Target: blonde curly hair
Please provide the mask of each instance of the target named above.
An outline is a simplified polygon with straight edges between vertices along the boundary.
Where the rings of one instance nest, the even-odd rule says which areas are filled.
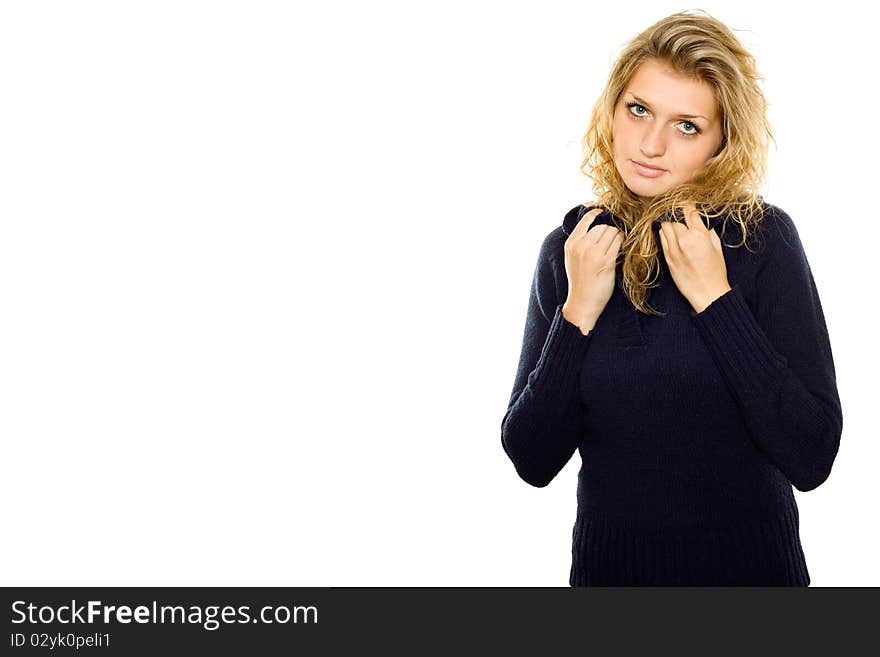
[[[687,202],[693,202],[702,216],[709,218],[724,216],[724,225],[730,218],[740,225],[743,240],[736,247],[743,245],[751,231],[764,217],[764,202],[759,190],[765,179],[769,142],[775,143],[766,113],[767,103],[757,81],[764,79],[757,71],[754,58],[724,24],[701,10],[690,10],[668,16],[649,27],[626,44],[613,66],[604,89],[593,108],[588,129],[582,139],[584,157],[580,170],[593,181],[595,200],[582,205],[603,207],[621,220],[624,239],[617,259],[623,258],[622,275],[623,290],[636,309],[647,314],[661,314],[647,306],[647,290],[652,287],[660,268],[658,248],[651,229],[654,220],[678,220]],[[677,73],[709,84],[713,89],[722,120],[722,141],[718,150],[691,179],[649,199],[639,197],[626,186],[615,165],[612,148],[612,123],[616,104],[640,65],[647,60],[657,60],[667,64]]]

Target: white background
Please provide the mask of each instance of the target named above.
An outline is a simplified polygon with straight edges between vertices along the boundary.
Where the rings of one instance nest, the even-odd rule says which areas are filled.
[[[579,141],[617,51],[644,27],[688,5],[665,2],[157,2],[5,2],[0,10],[0,408],[2,527],[0,582],[4,585],[567,586],[579,455],[546,488],[533,488],[517,477],[500,444],[500,430],[519,356],[529,287],[541,241],[571,207],[594,197],[580,166]],[[728,24],[757,57],[776,141],[764,198],[790,213],[799,230],[824,306],[844,411],[842,446],[829,479],[814,492],[795,493],[801,512],[801,535],[813,586],[879,585],[876,472],[879,454],[876,418],[876,208],[878,142],[875,33],[865,2],[789,6],[764,2],[705,2],[698,6]]]

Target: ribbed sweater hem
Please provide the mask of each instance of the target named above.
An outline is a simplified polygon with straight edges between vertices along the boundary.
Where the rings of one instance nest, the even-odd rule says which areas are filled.
[[[799,516],[796,504],[792,499],[776,513],[762,518],[751,517],[732,520],[725,525],[718,524],[700,533],[641,534],[624,528],[594,509],[579,509],[573,533],[572,561],[569,582],[569,586],[809,586],[810,578],[799,537]]]

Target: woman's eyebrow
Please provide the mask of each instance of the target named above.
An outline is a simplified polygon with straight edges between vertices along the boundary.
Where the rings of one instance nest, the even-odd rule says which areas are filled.
[[[710,121],[707,117],[700,115],[679,114],[674,118],[685,118],[689,119],[694,118],[701,118],[707,121]],[[630,95],[639,103],[646,107],[650,107],[650,104],[646,101],[633,94],[630,91]]]

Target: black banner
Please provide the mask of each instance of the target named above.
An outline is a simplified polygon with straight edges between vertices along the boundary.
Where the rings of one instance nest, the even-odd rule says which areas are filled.
[[[452,651],[456,654],[487,649],[544,655],[574,648],[612,651],[598,654],[628,654],[629,650],[667,646],[713,653],[723,649],[754,650],[758,640],[763,648],[854,649],[868,639],[878,606],[877,589],[729,588],[395,588],[33,588],[3,588],[6,632],[4,654],[110,654],[129,655],[234,653],[253,654],[268,650],[314,655],[349,654],[368,650],[410,655]]]

